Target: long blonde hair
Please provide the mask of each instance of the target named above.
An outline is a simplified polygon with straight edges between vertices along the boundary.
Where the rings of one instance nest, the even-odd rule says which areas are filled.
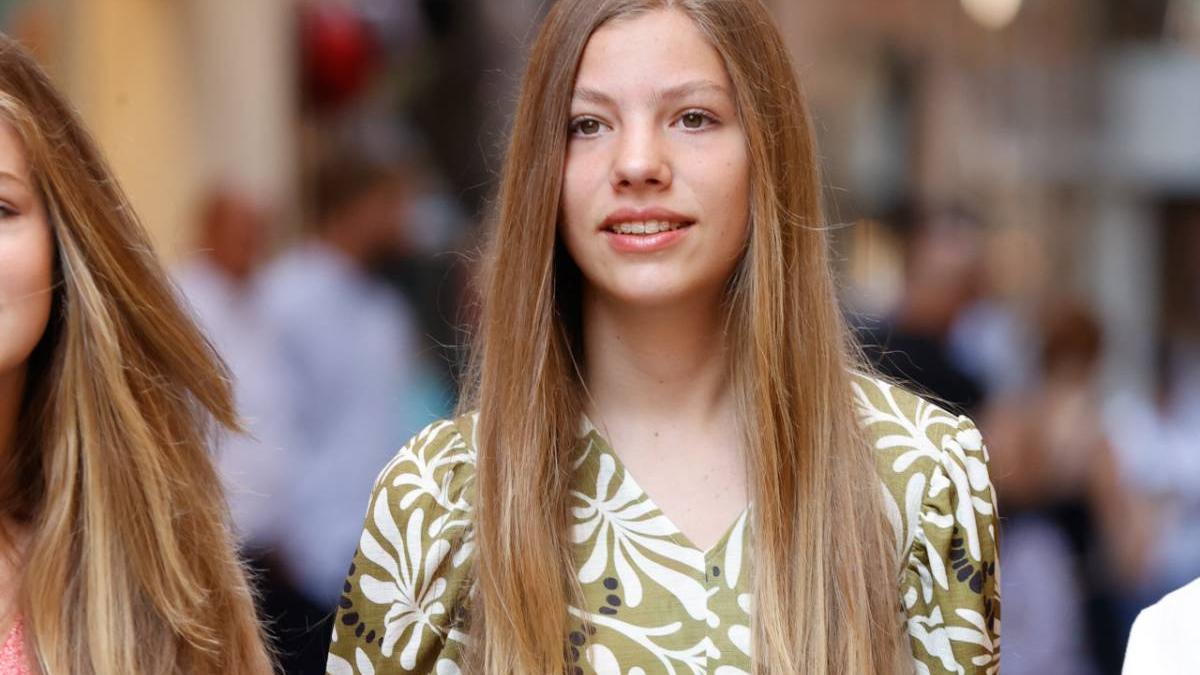
[[[751,164],[750,237],[740,266],[730,284],[728,328],[733,346],[731,368],[743,428],[756,543],[753,558],[754,673],[893,673],[912,666],[900,619],[899,572],[894,538],[883,514],[880,482],[857,416],[849,378],[859,361],[836,303],[821,207],[821,188],[811,124],[784,44],[770,15],[758,0],[560,0],[550,11],[532,48],[511,136],[483,278],[481,317],[473,372],[462,406],[479,410],[476,498],[477,587],[471,618],[473,672],[492,674],[562,672],[568,604],[580,598],[573,553],[568,537],[570,468],[585,398],[579,372],[579,273],[556,238],[570,102],[578,63],[592,32],[607,22],[662,8],[686,12],[721,55],[732,81]]]
[[[33,179],[53,230],[57,264],[52,314],[46,333],[32,355],[10,468],[0,483],[0,506],[27,520],[30,531],[21,583],[22,609],[37,666],[48,674],[243,674],[269,672],[270,667],[245,574],[235,554],[222,489],[207,451],[213,421],[237,429],[228,376],[216,355],[181,308],[127,200],[93,142],[73,112],[32,59],[9,38],[0,36],[0,113],[22,139]]]

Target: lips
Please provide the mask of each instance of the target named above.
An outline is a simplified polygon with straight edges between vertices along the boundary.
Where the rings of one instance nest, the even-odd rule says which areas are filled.
[[[615,211],[606,218],[601,225],[600,230],[611,247],[617,252],[623,254],[647,254],[656,253],[670,249],[685,237],[696,220],[685,215],[663,208],[643,208],[639,209],[622,209]]]

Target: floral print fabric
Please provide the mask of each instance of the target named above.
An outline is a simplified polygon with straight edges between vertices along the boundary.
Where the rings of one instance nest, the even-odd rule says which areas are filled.
[[[746,561],[755,546],[745,512],[709,551],[697,550],[645,494],[596,430],[585,424],[575,462],[572,536],[586,607],[571,608],[573,629],[566,645],[572,675],[742,674],[750,669],[750,586]],[[917,674],[998,672],[1000,609],[994,497],[981,436],[969,419],[953,415],[905,391],[861,375],[853,382],[862,421],[874,442],[884,502],[903,565],[898,591],[905,611]],[[474,471],[473,417],[433,423],[408,443],[382,472],[372,496],[360,545],[350,570],[335,623],[327,672],[332,675],[460,674],[460,653],[466,637],[463,622],[473,544],[470,497]]]

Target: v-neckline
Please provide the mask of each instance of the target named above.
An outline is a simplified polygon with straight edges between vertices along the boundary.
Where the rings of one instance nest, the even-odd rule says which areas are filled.
[[[706,550],[695,544],[642,486],[633,473],[622,460],[600,429],[585,414],[582,427],[582,438],[595,447],[601,454],[606,455],[614,462],[614,467],[619,475],[628,480],[645,501],[649,503],[652,512],[660,517],[670,525],[672,531],[669,536],[675,544],[699,553],[707,563],[720,555],[725,549],[732,535],[749,515],[753,503],[749,500],[746,505],[723,531],[721,536]],[[598,499],[604,497],[597,494]]]

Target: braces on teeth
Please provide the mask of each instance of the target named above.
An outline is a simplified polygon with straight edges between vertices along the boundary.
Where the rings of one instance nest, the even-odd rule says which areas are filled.
[[[635,222],[615,224],[610,229],[617,234],[655,234],[674,230],[684,226],[684,223],[657,221],[647,221],[645,222]]]

